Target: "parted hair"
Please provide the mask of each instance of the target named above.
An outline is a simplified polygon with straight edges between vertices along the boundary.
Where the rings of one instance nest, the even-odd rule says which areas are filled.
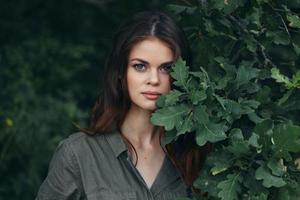
[[[112,47],[105,63],[102,93],[99,96],[93,108],[90,125],[88,128],[82,129],[86,134],[98,134],[105,133],[117,128],[130,148],[134,148],[126,138],[121,133],[120,128],[130,107],[131,102],[129,97],[127,85],[126,74],[129,54],[133,46],[143,40],[150,37],[154,37],[166,43],[173,52],[175,58],[181,57],[186,61],[188,65],[191,65],[190,50],[183,30],[178,26],[173,18],[164,12],[158,11],[146,11],[137,13],[126,20],[121,25],[116,32],[114,36]],[[190,136],[182,136],[176,141],[167,146],[167,153],[175,165],[179,170],[187,185],[191,186],[193,181],[197,176],[203,162],[208,149],[207,147],[201,148],[197,147],[191,132]],[[161,136],[165,133],[161,126]]]

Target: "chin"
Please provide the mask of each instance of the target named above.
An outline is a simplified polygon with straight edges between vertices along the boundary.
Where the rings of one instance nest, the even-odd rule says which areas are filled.
[[[157,109],[156,105],[151,105],[153,106],[147,106],[143,107],[144,110],[151,111],[155,111]]]
[[[140,109],[148,111],[152,111],[151,112],[156,110],[157,108],[156,104],[155,103],[153,104],[145,104],[141,105],[143,104],[138,105],[134,105]]]
[[[152,112],[156,110],[157,108],[158,107],[153,107],[149,109],[149,111],[153,111]]]

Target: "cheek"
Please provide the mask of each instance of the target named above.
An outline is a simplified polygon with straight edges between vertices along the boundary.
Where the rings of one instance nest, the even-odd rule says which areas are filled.
[[[131,71],[130,70],[127,74],[127,87],[129,92],[132,92],[138,88],[138,86],[140,86],[142,81],[140,76],[139,76],[135,74]]]
[[[165,76],[163,80],[162,78],[163,82],[164,88],[166,92],[169,92],[171,89],[171,82],[172,84],[171,77],[170,76],[166,76],[166,78]]]
[[[135,84],[140,82],[140,77],[129,74],[127,77],[128,84],[129,82],[131,85],[135,85]]]

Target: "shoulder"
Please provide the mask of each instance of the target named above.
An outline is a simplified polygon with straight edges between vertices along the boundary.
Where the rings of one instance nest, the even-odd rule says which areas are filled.
[[[113,132],[107,131],[109,132],[104,132],[93,135],[89,135],[85,133],[81,132],[73,133],[67,138],[61,141],[57,148],[64,148],[67,155],[72,157],[79,162],[83,162],[87,160],[92,160],[100,158],[109,157],[115,155],[117,155],[125,150],[126,150],[125,144],[123,142],[120,135],[117,131],[111,131]]]
[[[80,163],[84,162],[88,160],[90,156],[94,155],[93,152],[97,152],[97,154],[103,154],[103,149],[107,149],[108,147],[105,134],[89,135],[82,132],[78,132],[70,135],[66,138],[60,141],[56,148],[51,160],[49,167],[51,168],[56,165],[61,165],[62,163],[68,167],[75,169],[73,170],[78,170]]]
[[[97,142],[97,143],[105,141],[108,136],[111,133],[107,132],[104,132],[100,134],[98,134],[90,135],[83,132],[77,132],[70,135],[66,138],[59,142],[65,145],[70,147],[74,147],[88,144],[89,143]]]
[[[83,132],[77,132],[70,135],[66,138],[59,142],[58,148],[60,147],[69,149],[70,151],[77,152],[77,153],[87,148],[94,148],[97,146],[105,146],[107,142],[106,141],[109,133],[104,133],[92,135],[87,134]]]
[[[75,144],[76,144],[88,141],[89,140],[95,140],[95,138],[99,139],[100,138],[104,138],[104,135],[106,134],[110,134],[108,133],[104,133],[91,135],[87,134],[83,132],[78,132],[74,133],[70,135],[62,141],[65,143],[70,145]]]

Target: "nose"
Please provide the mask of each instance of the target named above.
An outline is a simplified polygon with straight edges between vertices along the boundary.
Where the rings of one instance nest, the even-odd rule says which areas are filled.
[[[148,80],[148,84],[155,85],[159,85],[160,79],[159,80],[159,75],[157,70],[151,70],[149,74]]]

